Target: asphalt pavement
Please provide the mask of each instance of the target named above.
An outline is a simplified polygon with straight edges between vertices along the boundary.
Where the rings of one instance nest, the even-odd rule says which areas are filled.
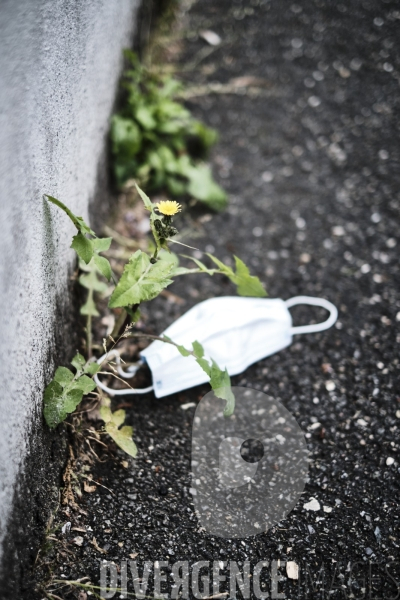
[[[195,245],[227,261],[236,253],[265,284],[270,297],[286,299],[299,294],[327,298],[339,308],[337,325],[325,332],[295,337],[291,346],[259,362],[232,379],[234,384],[259,390],[283,404],[304,431],[310,458],[309,477],[304,493],[290,514],[264,533],[241,539],[222,539],[199,528],[190,491],[191,430],[195,407],[181,408],[202,398],[209,388],[203,386],[158,400],[152,394],[117,401],[128,413],[139,450],[138,458],[121,467],[122,457],[96,465],[94,475],[105,487],[84,496],[83,505],[89,515],[80,517],[90,529],[80,547],[70,541],[76,559],[57,573],[69,579],[87,576],[98,583],[100,560],[112,561],[120,568],[123,560],[148,561],[188,561],[190,570],[197,561],[236,561],[242,574],[247,560],[252,571],[259,561],[272,561],[264,571],[267,591],[277,572],[282,577],[278,590],[286,598],[396,598],[400,592],[399,476],[400,410],[399,372],[400,274],[398,255],[400,245],[399,50],[400,5],[396,2],[368,0],[340,3],[317,0],[293,3],[285,0],[201,0],[191,5],[179,60],[181,65],[198,64],[183,74],[189,84],[202,86],[204,93],[188,102],[195,114],[220,131],[220,140],[211,157],[215,175],[231,196],[228,210],[218,216],[197,208],[176,222],[182,231],[188,226],[196,232]],[[234,287],[221,276],[195,275],[168,288],[185,304],[161,296],[145,310],[148,329],[157,334],[195,303],[214,296],[234,295]],[[296,325],[319,319],[325,313],[298,307],[292,311]],[[213,31],[221,37],[220,45],[208,46],[201,31]],[[214,82],[226,84],[225,91],[211,92]],[[228,582],[221,582],[221,588],[207,595],[224,594]],[[76,593],[64,588],[65,599]]]

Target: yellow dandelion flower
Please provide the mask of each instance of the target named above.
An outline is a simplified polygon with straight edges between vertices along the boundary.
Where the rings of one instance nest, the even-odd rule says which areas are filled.
[[[164,215],[171,216],[175,215],[176,214],[182,210],[182,207],[178,202],[174,201],[166,200],[168,201],[160,201],[157,205],[158,211]]]

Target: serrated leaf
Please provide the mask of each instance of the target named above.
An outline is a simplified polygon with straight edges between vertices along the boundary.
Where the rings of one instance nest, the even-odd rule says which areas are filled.
[[[54,381],[55,381],[63,387],[67,386],[72,380],[73,380],[74,376],[71,370],[65,367],[60,366],[57,369],[54,376]]]
[[[251,275],[247,266],[242,260],[235,256],[236,272],[231,268],[223,263],[217,258],[211,254],[208,253],[209,258],[219,267],[221,273],[227,276],[237,287],[238,294],[242,296],[257,297],[265,297],[268,295],[258,277]]]
[[[233,271],[230,267],[226,265],[216,257],[213,255],[207,252],[207,256],[218,266],[221,271],[229,277],[234,277],[235,275]]]
[[[107,432],[121,449],[134,458],[136,457],[137,453],[137,448],[132,438],[133,430],[131,426],[123,426],[120,430],[113,422],[109,422],[104,426]]]
[[[255,276],[251,276],[248,268],[244,262],[235,256],[236,270],[235,276],[238,294],[242,296],[257,297],[263,297],[268,296],[259,278]]]
[[[82,390],[83,394],[87,394],[94,390],[96,386],[95,382],[91,378],[86,375],[82,375],[77,379],[73,382],[72,387],[73,389],[77,389]]]
[[[96,238],[92,240],[91,240],[93,248],[94,251],[98,253],[107,251],[108,250],[110,246],[112,241],[112,237],[107,237],[109,238]]]
[[[93,259],[93,261],[96,266],[100,272],[108,281],[111,279],[112,273],[111,267],[109,261],[104,257],[97,255],[99,254],[94,254]]]
[[[95,375],[96,373],[100,371],[101,367],[97,362],[91,362],[84,367],[84,373],[91,375]]]
[[[73,248],[81,259],[87,264],[89,263],[93,256],[93,249],[91,241],[87,238],[81,233],[74,236],[71,244],[71,248]]]
[[[186,349],[183,345],[177,345],[177,348],[181,355],[185,357],[190,356],[191,354],[191,352]]]
[[[83,369],[83,368],[86,362],[84,357],[79,353],[77,353],[73,359],[71,361],[72,366],[74,366],[78,373],[79,372]]]
[[[204,349],[202,345],[197,341],[194,341],[192,345],[194,354],[195,354],[196,358],[202,358],[204,355]]]
[[[231,385],[230,378],[228,373],[226,369],[225,370],[222,377],[219,381],[219,387],[213,388],[214,394],[218,397],[226,400],[226,405],[223,413],[225,417],[229,417],[233,414],[235,406],[235,397],[232,390]]]
[[[204,358],[199,357],[199,358],[196,359],[196,361],[206,374],[210,377],[211,373],[211,368],[207,360]]]
[[[140,250],[137,250],[130,259],[128,264],[126,264],[122,275],[109,301],[109,307],[113,308],[139,304],[143,301],[150,300],[154,298],[166,287],[172,283],[170,276],[174,268],[172,263],[161,259],[154,264],[151,263],[148,255]]]

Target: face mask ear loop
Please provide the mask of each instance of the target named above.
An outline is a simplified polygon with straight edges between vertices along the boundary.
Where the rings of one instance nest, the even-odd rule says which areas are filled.
[[[127,379],[134,377],[137,371],[144,362],[141,360],[129,367],[129,372],[124,371],[121,366],[121,360],[119,352],[117,350],[113,350],[101,356],[97,361],[97,364],[101,365],[106,360],[108,361],[114,358],[116,363],[117,372],[122,378]],[[97,372],[93,379],[98,387],[111,396],[120,395],[122,396],[134,394],[144,394],[153,390],[153,385],[146,388],[139,389],[129,388],[118,390],[110,388],[101,382]]]
[[[328,311],[329,311],[330,315],[327,320],[321,323],[301,326],[292,327],[290,331],[292,335],[317,332],[325,330],[331,327],[336,322],[338,315],[338,310],[332,303],[324,299],[306,296],[297,296],[287,300],[285,305],[289,308],[296,305],[302,304],[322,307]]]

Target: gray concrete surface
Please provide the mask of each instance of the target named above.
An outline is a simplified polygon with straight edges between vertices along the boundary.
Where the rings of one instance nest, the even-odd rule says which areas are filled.
[[[42,394],[54,370],[55,357],[60,353],[55,342],[68,344],[68,319],[65,313],[67,289],[75,254],[69,248],[73,227],[62,213],[42,200],[42,193],[49,193],[63,200],[75,212],[87,217],[89,203],[94,200],[100,162],[104,152],[109,117],[115,98],[116,88],[122,64],[122,48],[130,44],[135,25],[138,0],[93,0],[82,2],[73,0],[1,0],[0,5],[0,231],[0,304],[1,326],[0,351],[1,376],[0,415],[0,559],[19,479],[23,475],[26,459],[35,444],[35,436],[42,427]],[[46,473],[47,463],[39,451],[35,458],[36,482]]]

